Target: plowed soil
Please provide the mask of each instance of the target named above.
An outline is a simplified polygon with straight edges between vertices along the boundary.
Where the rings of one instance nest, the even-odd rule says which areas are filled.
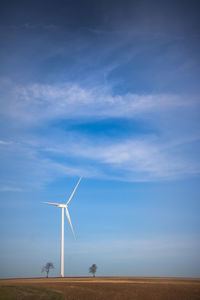
[[[1,296],[2,290],[9,289],[13,292],[14,289],[22,291],[29,289],[37,288],[41,296],[28,295],[21,293],[24,296],[17,295],[17,298],[6,298],[9,299],[24,299],[45,299],[45,293],[56,293],[56,298],[70,300],[140,300],[194,300],[200,300],[200,279],[174,278],[159,278],[127,277],[101,277],[91,278],[83,277],[79,278],[44,278],[6,279],[0,280],[0,299],[4,299]]]

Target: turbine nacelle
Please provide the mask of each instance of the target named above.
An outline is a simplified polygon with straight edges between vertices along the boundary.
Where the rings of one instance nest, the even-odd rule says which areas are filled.
[[[59,204],[58,207],[61,208],[67,208],[67,205],[65,204]]]

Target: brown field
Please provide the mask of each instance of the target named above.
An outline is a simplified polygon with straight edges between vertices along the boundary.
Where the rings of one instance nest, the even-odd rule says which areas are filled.
[[[15,299],[19,300],[50,299],[81,300],[130,300],[139,300],[166,300],[200,300],[200,279],[174,278],[154,278],[132,277],[102,277],[92,278],[83,277],[79,278],[52,278],[10,279],[0,280],[0,300],[10,300]]]

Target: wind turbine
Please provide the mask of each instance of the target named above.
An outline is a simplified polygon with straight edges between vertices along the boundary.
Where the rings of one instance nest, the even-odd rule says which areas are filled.
[[[74,239],[76,240],[73,228],[70,217],[69,212],[67,207],[73,196],[80,182],[82,177],[81,176],[78,182],[68,200],[66,203],[66,204],[55,203],[47,202],[43,202],[46,204],[53,205],[58,207],[62,209],[61,218],[61,245],[60,262],[60,276],[63,277],[64,277],[64,210],[65,208],[66,215],[70,225]]]

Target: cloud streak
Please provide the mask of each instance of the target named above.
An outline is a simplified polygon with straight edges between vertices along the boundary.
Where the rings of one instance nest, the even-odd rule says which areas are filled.
[[[34,84],[26,86],[8,86],[9,92],[9,99],[7,104],[3,106],[3,113],[12,117],[28,123],[40,122],[61,118],[69,118],[71,119],[80,117],[91,118],[99,117],[100,118],[122,118],[140,117],[144,118],[146,114],[150,113],[157,114],[172,111],[176,109],[189,107],[197,105],[197,102],[195,98],[191,99],[181,96],[168,94],[147,94],[141,95],[128,93],[123,95],[113,95],[112,91],[109,87],[83,88],[76,84],[67,83],[62,85],[46,85]]]
[[[200,166],[196,161],[196,160],[186,156],[180,145],[177,146],[159,143],[159,139],[154,137],[141,139],[133,139],[123,140],[117,143],[113,141],[109,143],[98,142],[98,144],[87,140],[81,141],[81,137],[77,137],[77,138],[66,144],[57,145],[57,147],[50,147],[44,148],[45,151],[67,157],[75,157],[98,164],[106,166],[114,173],[110,177],[123,178],[129,181],[142,181],[167,180],[180,178],[184,178],[188,176],[197,176],[200,172]],[[183,143],[187,143],[186,139]],[[199,142],[199,137],[196,138]],[[174,149],[176,149],[176,154],[174,150]]]
[[[20,129],[12,142],[0,141],[0,145],[10,147],[10,154],[17,158],[23,156],[25,165],[34,169],[33,173],[50,180],[55,176],[65,176],[69,174],[133,181],[171,180],[193,176],[198,176],[200,172],[200,166],[196,159],[196,155],[190,156],[191,145],[199,146],[200,135],[198,133],[198,126],[194,129],[197,124],[197,118],[194,112],[198,105],[197,99],[168,94],[158,95],[140,95],[128,93],[121,95],[113,94],[111,87],[105,87],[83,88],[77,84],[67,83],[62,85],[58,84],[50,85],[35,84],[24,86],[15,85],[8,81],[3,85],[11,88],[4,90],[4,102],[1,115],[15,126],[16,123]],[[129,136],[123,135],[119,138],[104,136],[91,137],[86,133],[72,129],[68,126],[65,130],[52,124],[57,120],[72,120],[76,123],[84,123],[104,120],[113,119],[120,123],[126,120],[145,123],[147,129],[152,127],[152,132],[145,131],[137,136],[129,130]],[[51,125],[46,137],[34,128],[40,128],[46,124]],[[26,132],[22,134],[24,127]],[[15,139],[19,134],[19,140]]]
[[[23,190],[21,188],[10,186],[0,186],[0,191],[3,192],[22,192]]]

